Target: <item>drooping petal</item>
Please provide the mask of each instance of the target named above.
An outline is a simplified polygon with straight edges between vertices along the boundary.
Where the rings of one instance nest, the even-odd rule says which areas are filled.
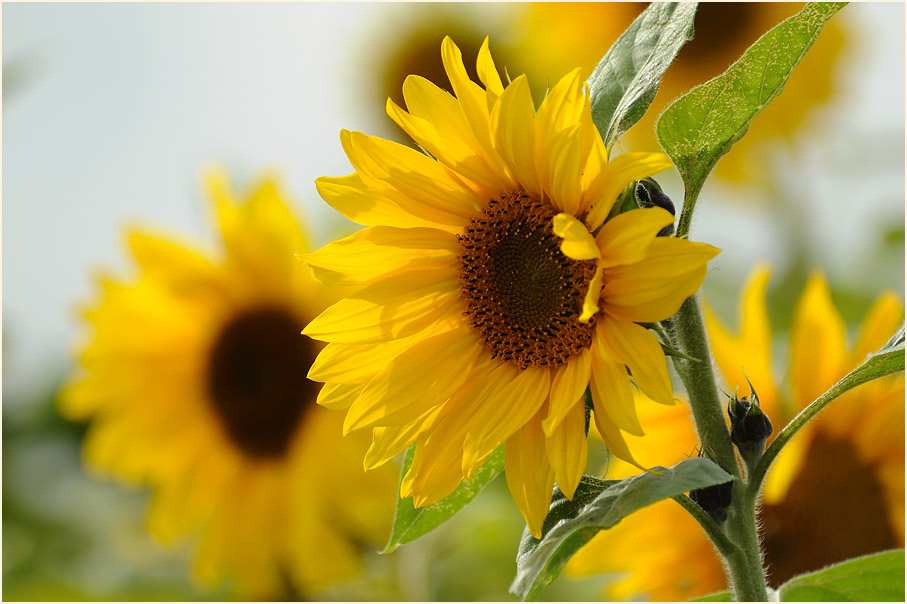
[[[584,224],[571,214],[561,212],[553,217],[553,232],[563,239],[560,246],[561,251],[570,258],[576,260],[582,260],[597,259],[601,257],[601,252],[595,238],[589,233]]]
[[[611,420],[607,412],[604,401],[593,391],[593,412],[592,417],[597,428],[610,453],[623,460],[642,469],[646,469],[638,463],[630,452],[629,448],[624,438],[616,424]]]
[[[595,238],[597,246],[601,251],[601,266],[606,267],[633,264],[644,260],[659,231],[666,226],[673,223],[674,217],[667,211],[658,207],[637,209],[619,214],[605,223]]]
[[[571,501],[586,467],[588,451],[587,440],[585,429],[585,408],[584,397],[580,396],[570,407],[564,419],[552,433],[546,435],[546,450],[549,462],[555,472],[555,479],[561,491]]]
[[[616,319],[606,314],[599,318],[596,328],[596,336],[603,344],[608,355],[629,368],[637,384],[644,393],[657,402],[670,405],[674,402],[670,379],[667,371],[665,355],[655,335],[635,323]]]
[[[657,322],[665,319],[677,312],[684,300],[696,292],[704,280],[707,262],[720,251],[707,244],[690,242],[682,239],[657,237],[650,247],[646,258],[639,262],[605,269],[602,300],[608,312],[627,321],[640,322]]]
[[[578,320],[582,323],[588,322],[600,308],[600,303],[603,286],[603,267],[597,266],[589,287],[584,298],[583,310]]]
[[[546,435],[550,436],[571,410],[577,399],[582,396],[590,381],[592,353],[587,348],[559,368],[555,373],[551,388],[548,414],[542,424]]]
[[[593,340],[591,375],[591,390],[594,397],[603,402],[603,406],[607,408],[608,415],[612,418],[619,428],[633,435],[642,436],[643,432],[637,415],[632,386],[624,365],[614,360],[607,352],[601,337],[597,333]]]
[[[488,387],[476,397],[480,402],[473,416],[468,419],[469,428],[464,444],[463,464],[464,476],[470,477],[488,455],[530,420],[548,397],[551,381],[551,372],[547,368],[529,367],[521,371],[509,363],[498,365],[487,379]]]
[[[397,426],[380,426],[373,429],[372,442],[366,454],[364,461],[364,470],[370,470],[382,465],[403,451],[414,441],[429,418],[440,412],[441,405],[427,411],[412,421]]]
[[[547,514],[554,484],[554,471],[548,462],[543,431],[541,427],[541,421],[547,411],[544,405],[532,420],[507,440],[505,451],[505,466],[506,480],[510,493],[521,512],[533,537],[541,538],[542,525]]]

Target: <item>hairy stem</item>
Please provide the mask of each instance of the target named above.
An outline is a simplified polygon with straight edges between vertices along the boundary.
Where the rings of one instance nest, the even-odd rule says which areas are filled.
[[[693,296],[686,300],[677,314],[665,325],[673,341],[681,351],[701,361],[697,362],[674,358],[675,365],[686,388],[700,440],[705,454],[735,476],[731,508],[723,533],[734,547],[729,548],[707,528],[706,532],[726,561],[731,575],[733,590],[738,601],[767,601],[766,583],[756,526],[755,500],[747,497],[746,488],[725,420],[712,367],[712,361],[698,300]]]

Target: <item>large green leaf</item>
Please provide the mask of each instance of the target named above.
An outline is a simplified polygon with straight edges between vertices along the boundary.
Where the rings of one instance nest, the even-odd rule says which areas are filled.
[[[686,196],[678,230],[678,237],[688,233],[693,204],[704,181],[719,159],[744,135],[753,119],[781,92],[793,71],[817,39],[825,24],[845,3],[816,3],[808,3],[801,12],[778,25],[759,39],[723,74],[693,89],[672,104],[658,119],[656,130],[661,145],[677,166],[685,184]]]
[[[535,539],[525,530],[517,556],[517,573],[510,590],[524,599],[535,599],[542,588],[555,579],[572,555],[600,531],[612,527],[633,512],[664,499],[678,496],[688,491],[727,482],[733,477],[707,458],[689,458],[668,469],[656,468],[661,474],[647,473],[620,481],[605,481],[585,476],[571,503],[557,490],[542,529],[542,539]]]
[[[799,576],[782,585],[779,590],[781,601],[905,601],[905,552],[901,550],[892,550],[849,560],[829,567],[820,571]]]
[[[652,2],[637,18],[611,47],[594,70],[588,81],[590,88],[592,117],[609,149],[614,141],[642,117],[656,95],[661,77],[680,49],[692,36],[697,2],[672,3]]]
[[[474,499],[487,484],[504,470],[504,449],[502,445],[492,453],[486,461],[469,480],[463,481],[451,495],[431,505],[414,509],[412,497],[398,499],[394,523],[389,541],[382,553],[390,553],[399,546],[410,542],[430,532],[448,520]],[[415,447],[411,447],[406,451],[401,477],[405,476],[411,466]]]

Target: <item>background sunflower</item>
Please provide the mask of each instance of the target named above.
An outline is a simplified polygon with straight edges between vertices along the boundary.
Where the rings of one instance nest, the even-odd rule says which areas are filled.
[[[86,463],[99,473],[149,487],[153,497],[148,530],[165,543],[187,536],[198,542],[193,574],[208,589],[231,584],[239,596],[271,599],[290,593],[311,594],[358,572],[360,541],[377,545],[389,532],[396,472],[391,468],[365,475],[356,455],[367,442],[341,442],[341,418],[314,405],[319,387],[304,377],[320,346],[299,334],[303,326],[328,303],[327,293],[316,283],[296,256],[309,250],[306,239],[282,198],[276,183],[268,179],[244,201],[235,201],[223,174],[210,174],[207,182],[223,248],[213,255],[168,238],[133,229],[126,238],[138,270],[127,278],[100,276],[98,301],[82,311],[89,331],[80,347],[79,369],[61,393],[60,410],[69,420],[90,421],[84,449]]]

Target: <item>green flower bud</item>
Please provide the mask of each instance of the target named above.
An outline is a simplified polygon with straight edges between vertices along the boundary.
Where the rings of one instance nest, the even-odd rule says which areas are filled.
[[[741,456],[749,467],[753,467],[763,452],[768,437],[772,431],[772,425],[768,417],[760,408],[758,397],[752,385],[747,378],[751,393],[749,398],[745,397],[739,398],[735,395],[730,399],[727,410],[731,425],[731,440],[736,445]]]
[[[641,208],[656,207],[660,207],[670,212],[672,216],[676,216],[676,212],[675,207],[672,201],[661,189],[657,182],[651,178],[646,178],[637,182],[634,191],[634,196],[637,206]],[[663,228],[656,236],[670,236],[674,234],[675,228],[673,224]]]

